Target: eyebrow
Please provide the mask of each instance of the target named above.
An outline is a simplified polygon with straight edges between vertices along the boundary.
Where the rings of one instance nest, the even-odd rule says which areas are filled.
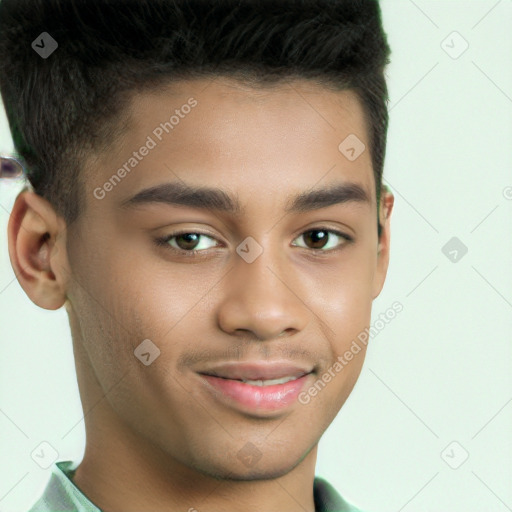
[[[200,186],[194,186],[178,182],[170,182],[141,190],[133,196],[121,202],[120,208],[129,209],[148,204],[161,203],[222,212],[234,215],[243,215],[244,210],[237,196],[231,196],[222,189]],[[342,183],[303,192],[288,198],[285,209],[285,213],[304,213],[309,211],[328,207],[333,205],[353,202],[370,204],[370,197],[364,188],[355,183]]]

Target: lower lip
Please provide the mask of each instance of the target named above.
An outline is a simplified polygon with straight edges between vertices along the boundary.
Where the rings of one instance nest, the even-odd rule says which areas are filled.
[[[210,385],[215,390],[219,392],[225,397],[247,408],[272,411],[284,408],[295,402],[306,380],[311,374],[307,374],[299,378],[283,384],[260,386],[253,385],[240,381],[200,374]]]

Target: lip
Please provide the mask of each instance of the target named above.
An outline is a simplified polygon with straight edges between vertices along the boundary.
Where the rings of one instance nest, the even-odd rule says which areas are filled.
[[[236,380],[269,380],[292,376],[297,378],[309,373],[314,369],[305,365],[299,365],[285,361],[274,361],[272,362],[248,362],[244,363],[234,362],[230,362],[217,365],[199,371],[200,374],[213,376]]]
[[[298,366],[291,363],[273,362],[275,363],[228,363],[220,365],[198,372],[208,390],[217,400],[248,413],[262,413],[282,410],[289,407],[295,403],[299,394],[312,373],[313,369],[303,366]],[[244,382],[240,379],[253,380],[268,380],[289,377],[296,377],[287,383],[264,386],[259,386]]]

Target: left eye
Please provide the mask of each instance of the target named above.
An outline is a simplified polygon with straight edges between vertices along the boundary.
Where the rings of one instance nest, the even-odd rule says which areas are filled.
[[[309,230],[301,234],[298,239],[302,237],[313,245],[313,247],[305,247],[313,250],[320,250],[324,252],[328,252],[325,249],[329,250],[340,246],[347,242],[353,241],[351,237],[339,231],[335,230],[326,229],[320,228],[314,228],[316,229]],[[328,247],[329,245],[328,239],[330,238],[330,235],[334,235],[344,240],[343,242],[333,245],[335,246]]]

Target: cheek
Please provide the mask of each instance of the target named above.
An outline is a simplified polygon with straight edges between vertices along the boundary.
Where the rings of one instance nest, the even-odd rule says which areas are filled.
[[[366,247],[355,247],[337,259],[333,259],[332,263],[316,265],[310,273],[311,278],[309,285],[315,287],[316,293],[309,296],[316,303],[318,311],[325,315],[329,315],[334,323],[345,325],[344,332],[352,325],[356,326],[368,321],[371,312],[373,283],[377,262],[376,255]]]
[[[333,379],[336,383],[330,389],[336,388],[341,395],[352,388],[362,368],[366,352],[365,333],[370,324],[371,318],[373,282],[377,262],[376,251],[371,251],[370,242],[365,246],[353,247],[352,251],[338,261],[327,271],[318,272],[312,281],[316,282],[318,293],[311,296],[314,301],[312,308],[329,328],[324,331],[329,344],[331,357],[330,366],[333,366],[339,356],[346,358],[336,368],[340,371],[331,370],[337,377]],[[328,370],[327,366],[324,371]]]

